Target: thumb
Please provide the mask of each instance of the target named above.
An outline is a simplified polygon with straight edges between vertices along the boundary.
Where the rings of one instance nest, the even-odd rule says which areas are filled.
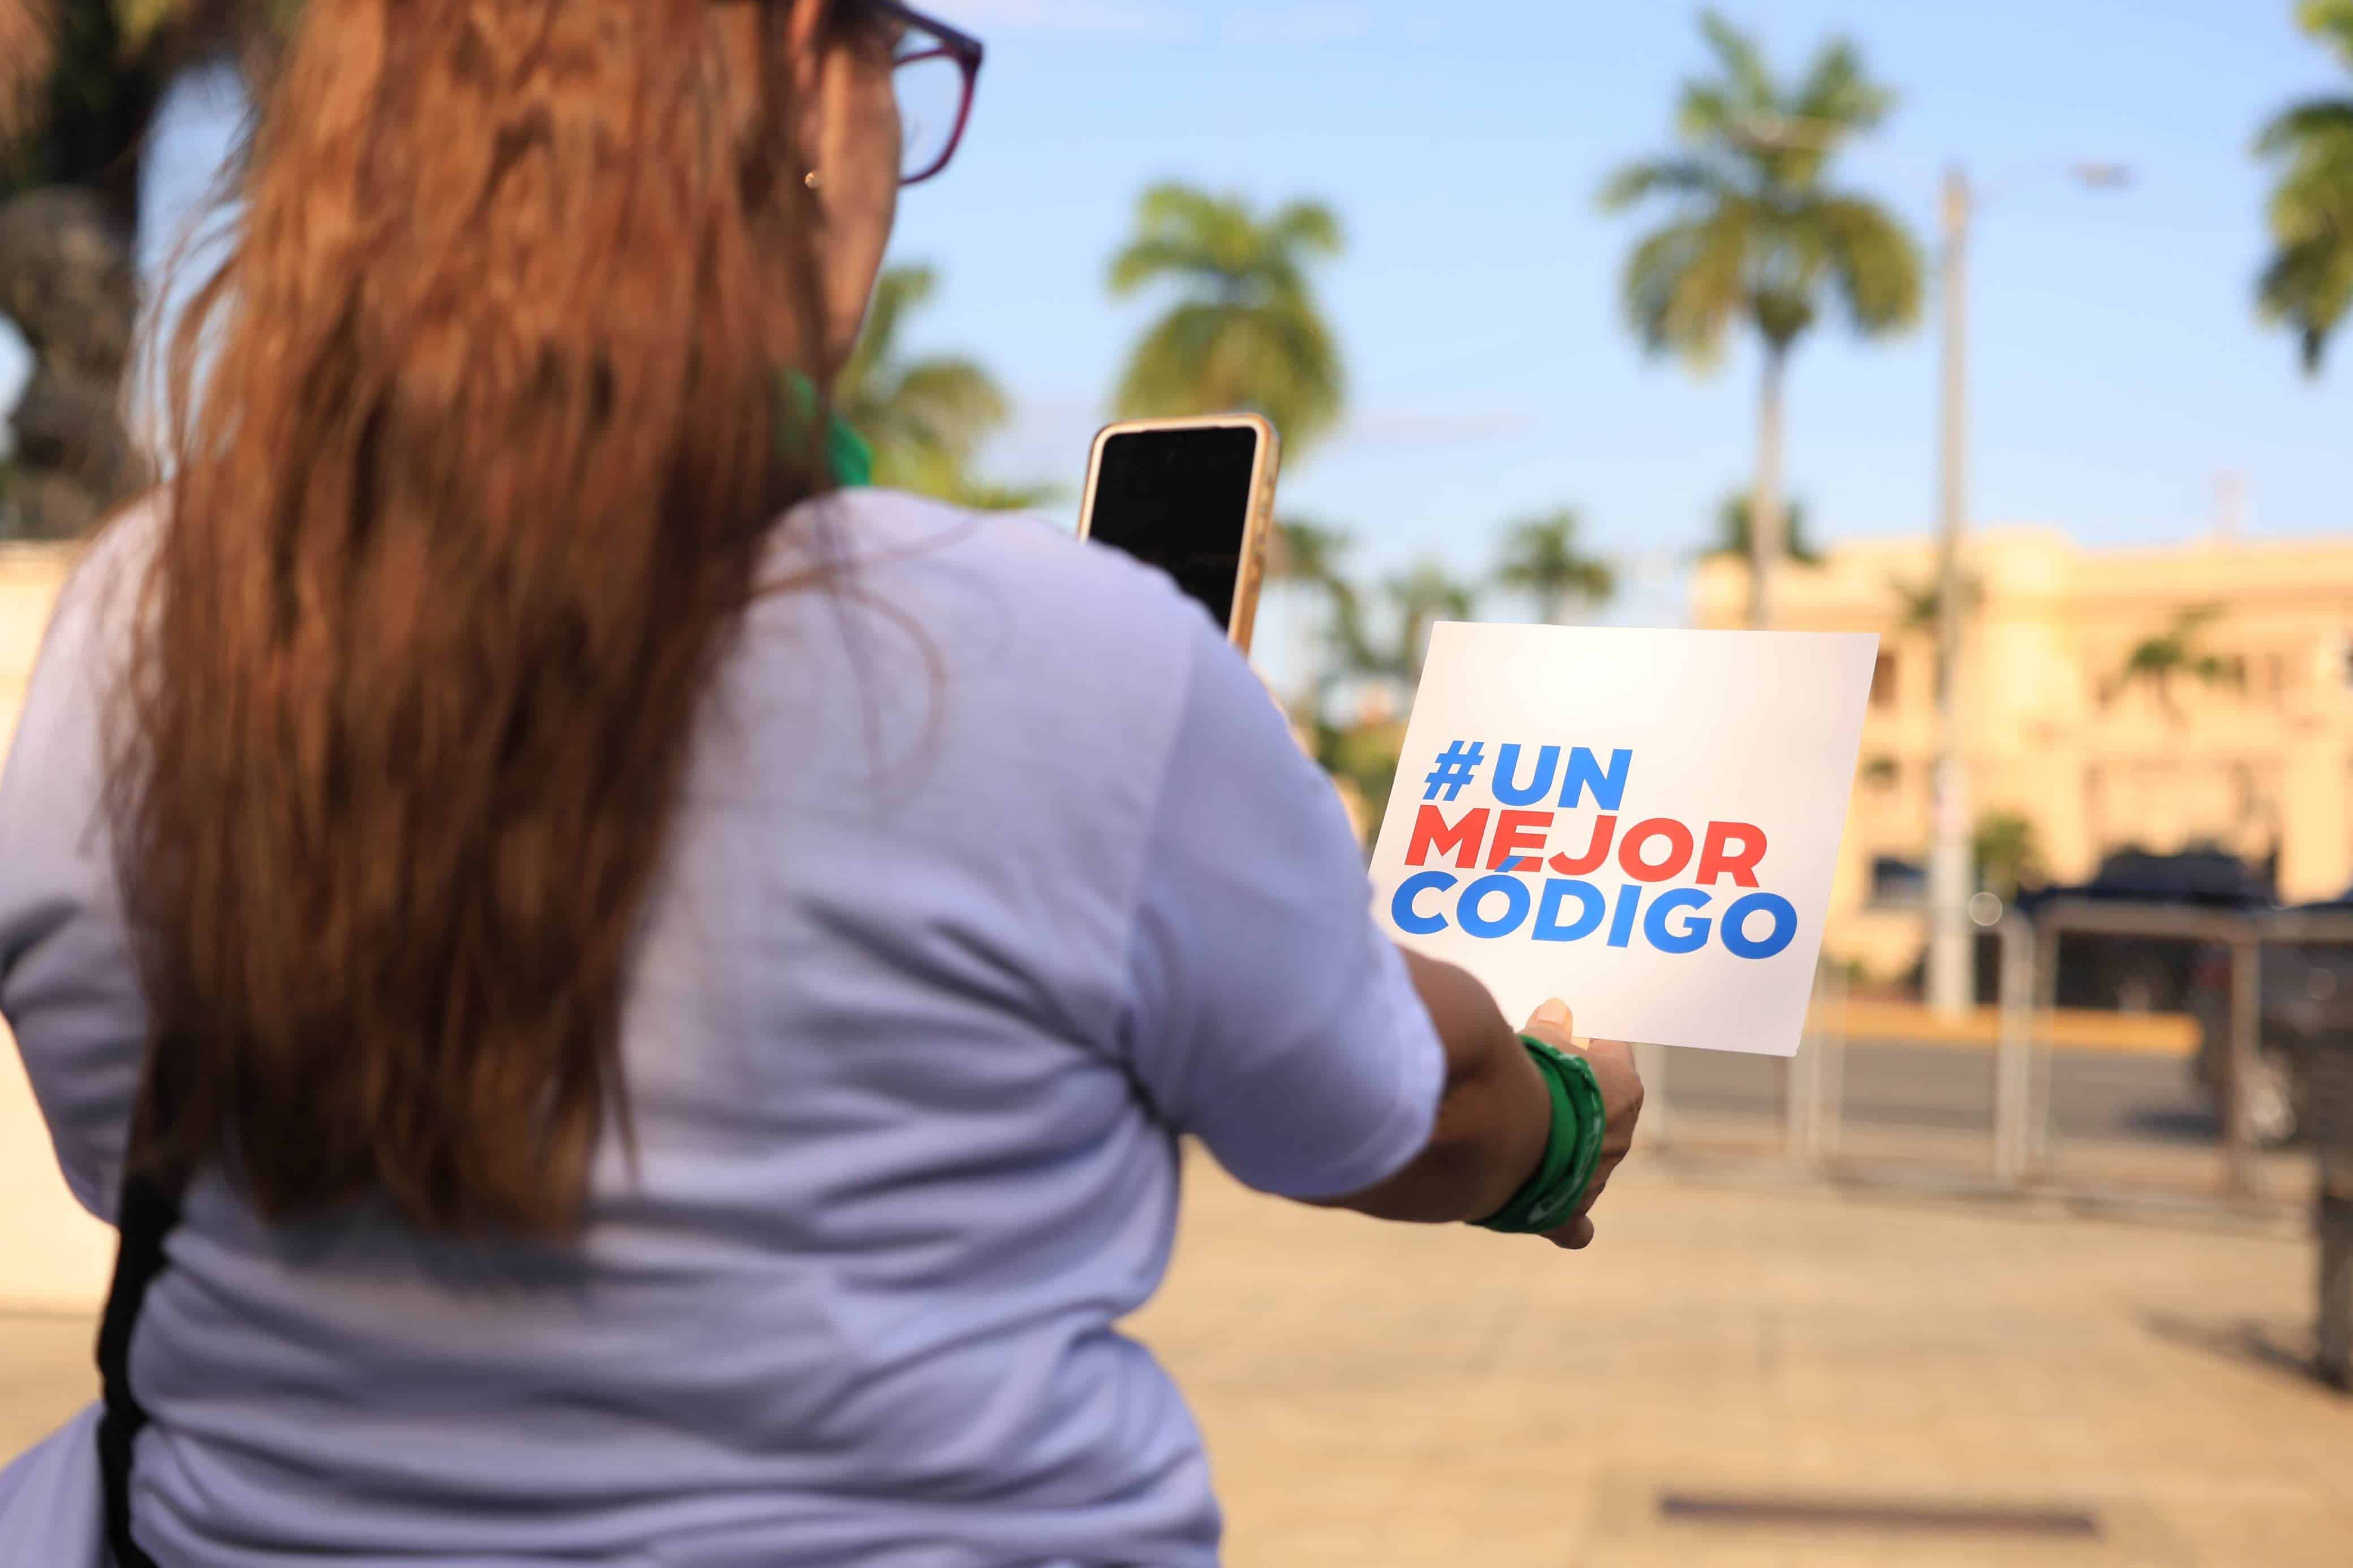
[[[1529,1019],[1525,1032],[1535,1033],[1541,1031],[1556,1032],[1565,1038],[1574,1037],[1573,1014],[1568,1005],[1558,997],[1545,1002]]]

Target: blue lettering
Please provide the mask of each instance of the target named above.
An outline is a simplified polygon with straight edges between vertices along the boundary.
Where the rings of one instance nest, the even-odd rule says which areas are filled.
[[[1532,900],[1527,885],[1517,877],[1497,874],[1479,879],[1465,888],[1457,905],[1457,920],[1461,929],[1470,935],[1481,938],[1500,937],[1516,929],[1527,917]],[[1500,890],[1506,895],[1507,906],[1505,915],[1498,921],[1483,918],[1479,908],[1487,895]]]
[[[1651,901],[1644,921],[1644,931],[1652,948],[1670,953],[1687,953],[1705,945],[1712,922],[1704,918],[1691,918],[1684,921],[1680,930],[1670,931],[1668,919],[1678,911],[1704,908],[1710,902],[1710,893],[1695,889],[1683,888],[1669,890]]]
[[[1449,872],[1432,870],[1419,873],[1401,882],[1394,895],[1391,912],[1393,923],[1401,931],[1417,935],[1430,935],[1445,929],[1447,922],[1442,915],[1421,915],[1414,910],[1414,900],[1426,891],[1442,891],[1455,885],[1457,879]]]
[[[1514,742],[1501,747],[1492,782],[1494,797],[1504,805],[1525,806],[1537,801],[1548,792],[1553,783],[1559,761],[1560,748],[1554,744],[1540,748],[1534,779],[1524,787],[1514,781],[1522,747]]]
[[[1754,961],[1772,958],[1785,949],[1795,935],[1798,921],[1792,903],[1781,896],[1766,892],[1751,892],[1734,902],[1722,917],[1721,939],[1725,947],[1737,956]],[[1750,914],[1762,911],[1770,914],[1774,924],[1767,935],[1761,942],[1748,938],[1744,924]]]
[[[1605,913],[1606,899],[1591,883],[1577,879],[1554,879],[1546,880],[1544,894],[1531,934],[1535,941],[1573,942],[1588,936],[1599,928]],[[1572,924],[1561,925],[1558,919],[1564,900],[1573,896],[1580,904],[1580,913]]]
[[[1630,883],[1622,885],[1607,943],[1609,947],[1621,949],[1629,947],[1633,931],[1642,890],[1641,885]]]
[[[1580,746],[1571,751],[1557,805],[1566,811],[1580,805],[1585,789],[1590,787],[1596,805],[1603,811],[1619,811],[1630,770],[1630,750],[1621,749],[1613,751],[1607,773],[1601,770],[1591,750]]]

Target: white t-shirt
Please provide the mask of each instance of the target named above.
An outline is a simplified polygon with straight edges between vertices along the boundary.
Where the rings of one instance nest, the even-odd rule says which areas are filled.
[[[1029,520],[979,517],[867,491],[802,509],[778,530],[777,573],[829,561],[833,584],[763,598],[719,677],[626,1001],[623,1046],[640,1163],[607,1139],[580,1246],[491,1252],[415,1235],[375,1205],[279,1228],[262,1225],[216,1173],[198,1178],[136,1327],[130,1384],[150,1415],[131,1470],[135,1538],[172,1568],[252,1568],[313,1557],[354,1565],[976,1568],[1214,1563],[1219,1522],[1198,1433],[1169,1379],[1115,1324],[1154,1293],[1169,1258],[1182,1132],[1256,1188],[1306,1198],[1356,1191],[1395,1172],[1427,1142],[1442,1081],[1441,1052],[1398,956],[1372,922],[1360,857],[1338,803],[1241,658],[1163,575]],[[117,526],[60,602],[0,790],[0,994],[76,1194],[111,1217],[143,1021],[99,822],[98,722],[148,518]],[[86,1418],[0,1477],[0,1562],[96,1536],[95,1459]]]

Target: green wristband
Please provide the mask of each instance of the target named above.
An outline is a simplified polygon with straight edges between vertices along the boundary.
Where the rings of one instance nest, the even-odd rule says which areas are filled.
[[[1608,1107],[1588,1059],[1581,1056],[1562,1052],[1547,1046],[1544,1047],[1574,1100],[1580,1126],[1578,1156],[1565,1190],[1573,1194],[1561,1208],[1541,1216],[1539,1229],[1547,1231],[1566,1222],[1588,1198],[1607,1140]]]
[[[1589,1064],[1584,1058],[1524,1035],[1520,1040],[1546,1080],[1553,1115],[1545,1152],[1536,1171],[1503,1208],[1476,1225],[1500,1233],[1539,1234],[1557,1228],[1577,1211],[1598,1168],[1606,1131],[1606,1106]]]
[[[1527,1220],[1536,1205],[1573,1176],[1581,1141],[1581,1125],[1568,1085],[1551,1067],[1549,1061],[1522,1037],[1546,1088],[1550,1107],[1550,1121],[1545,1150],[1536,1169],[1500,1210],[1474,1223],[1484,1228],[1507,1233],[1526,1233],[1531,1229]]]

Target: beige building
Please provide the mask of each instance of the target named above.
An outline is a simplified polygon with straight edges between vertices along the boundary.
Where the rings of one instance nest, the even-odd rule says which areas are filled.
[[[2289,542],[2224,542],[2126,549],[2079,547],[2055,528],[2002,527],[1978,531],[1964,549],[1968,612],[1960,689],[1973,819],[2010,812],[2031,823],[2046,873],[2063,881],[2089,878],[2105,854],[2131,847],[2163,852],[2211,844],[2275,868],[2280,896],[2288,902],[2332,897],[2353,886],[2353,538]],[[1886,978],[1910,968],[1924,942],[1921,913],[1886,896],[1900,863],[1922,864],[1927,848],[1936,723],[1934,634],[1912,616],[1934,580],[1932,543],[1923,538],[1841,545],[1816,568],[1792,567],[1776,583],[1778,624],[1796,628],[1877,632],[1883,640],[1826,942],[1830,952]],[[1716,628],[1742,624],[1746,575],[1736,562],[1711,561],[1694,582],[1694,624]],[[2175,634],[2183,658],[2167,679],[2126,678],[2137,647]]]

